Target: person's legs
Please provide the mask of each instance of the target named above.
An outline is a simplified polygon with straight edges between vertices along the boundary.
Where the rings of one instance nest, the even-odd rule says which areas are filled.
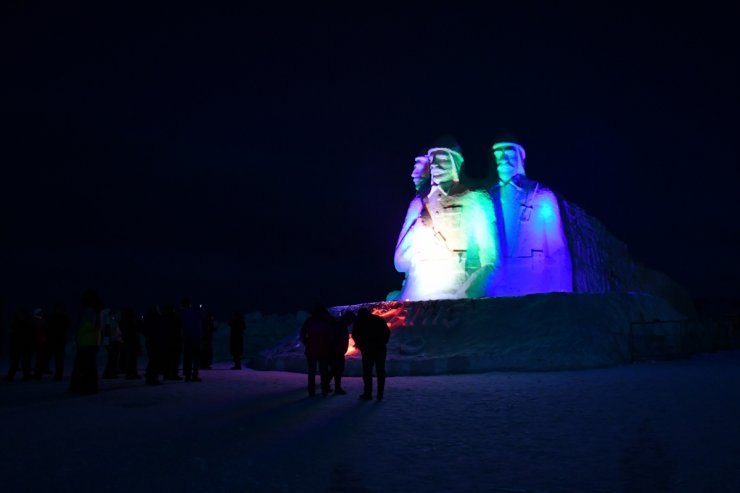
[[[23,373],[23,380],[27,381],[32,379],[32,367],[31,362],[33,349],[30,344],[26,344],[22,349],[21,362]]]
[[[65,345],[63,341],[59,343],[55,344],[54,348],[53,355],[55,362],[54,380],[61,380],[63,376],[64,370]]]
[[[21,358],[21,354],[17,347],[11,346],[11,359],[9,368],[6,380],[12,381],[18,369],[20,362]]]
[[[133,339],[126,342],[125,343],[123,356],[126,376],[127,379],[135,379],[139,378],[137,365],[138,351],[138,343]]]
[[[44,374],[49,373],[50,347],[48,343],[43,343],[37,345],[36,361],[36,365],[34,373],[34,377],[40,379]]]
[[[322,395],[327,396],[331,390],[329,385],[330,379],[328,364],[328,360],[325,356],[319,359],[319,364],[320,380]]]
[[[373,358],[370,354],[362,353],[363,387],[363,394],[359,397],[366,399],[372,399],[372,378],[373,362]]]
[[[103,374],[104,379],[116,377],[114,368],[115,350],[113,343],[109,343],[106,348],[107,356],[107,360],[105,368]]]
[[[193,381],[200,381],[199,375],[200,361],[200,350],[201,348],[199,340],[193,340],[191,348],[191,363],[192,367]]]
[[[375,362],[377,381],[377,399],[382,400],[384,396],[384,390],[386,374],[385,367],[386,353],[384,349],[383,351],[376,355]]]
[[[148,360],[145,375],[145,383],[149,385],[155,385],[159,383],[160,364],[160,350],[156,347],[156,343],[147,343],[147,350]]]
[[[234,364],[232,368],[232,369],[236,370],[240,370],[241,368],[241,354],[234,352],[233,351],[232,356]]]
[[[316,375],[317,359],[313,358],[307,357],[308,373],[308,393],[311,397],[315,395],[316,385],[315,377]]]
[[[335,384],[335,394],[342,395],[347,393],[342,387],[341,382],[345,365],[344,355],[340,355],[334,359],[332,368]]]
[[[208,334],[204,334],[203,345],[200,369],[211,369],[213,362],[213,354],[212,337],[209,332]]]
[[[97,363],[96,358],[98,349],[97,346],[82,346],[77,348],[79,349],[81,356],[80,367],[81,379],[81,386],[80,391],[84,393],[93,394],[98,392],[98,382]]]
[[[192,381],[193,377],[193,351],[192,346],[190,342],[186,340],[184,343],[183,360],[183,374],[186,382]]]
[[[80,350],[80,346],[76,344],[75,352],[75,356],[73,362],[73,367],[71,375],[70,381],[69,392],[80,392],[81,388],[81,368],[82,364],[81,362],[82,356]]]

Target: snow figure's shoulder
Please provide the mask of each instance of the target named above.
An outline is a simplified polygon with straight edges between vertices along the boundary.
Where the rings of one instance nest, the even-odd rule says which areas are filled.
[[[463,195],[466,201],[479,203],[482,202],[490,202],[491,198],[490,194],[487,190],[483,189],[468,189]]]
[[[547,198],[551,198],[555,199],[556,195],[554,191],[542,183],[538,181],[525,177],[520,177],[517,183],[517,185],[535,194],[538,198],[542,199]]]
[[[417,217],[424,208],[424,202],[422,198],[416,195],[409,204],[407,211],[407,217],[412,216]]]
[[[419,209],[423,207],[424,206],[423,199],[417,195],[413,198],[409,204],[409,209]]]

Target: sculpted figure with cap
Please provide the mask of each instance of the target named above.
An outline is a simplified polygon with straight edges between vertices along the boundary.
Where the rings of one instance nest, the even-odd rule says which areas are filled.
[[[554,193],[537,182],[526,177],[524,163],[526,155],[524,148],[512,137],[497,139],[492,148],[499,181],[489,190],[496,217],[496,234],[500,250],[500,262],[493,276],[487,294],[493,296],[515,296],[535,293],[554,292],[573,292],[571,259],[564,231],[557,198]]]
[[[421,214],[424,207],[423,198],[429,191],[430,185],[429,157],[425,150],[421,155],[416,157],[411,175],[416,193],[409,206],[397,241],[395,257],[395,263],[404,262],[402,258],[411,253],[407,250],[401,251],[399,248],[410,229],[417,219]],[[408,279],[408,272],[406,271],[405,276],[401,290],[392,291],[387,296],[386,301],[402,299],[400,294],[404,289]]]
[[[493,206],[486,190],[469,190],[460,183],[460,171],[464,158],[456,146],[430,148],[425,155],[417,157],[412,175],[418,194],[411,202],[397,243],[394,261],[397,270],[407,274],[401,292],[390,293],[389,299],[410,300],[449,299],[479,297],[486,294],[486,288],[496,263],[496,240]]]

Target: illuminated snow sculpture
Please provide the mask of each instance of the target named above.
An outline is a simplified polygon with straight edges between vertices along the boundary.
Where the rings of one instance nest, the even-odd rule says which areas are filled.
[[[411,176],[415,188],[416,194],[409,206],[397,242],[395,256],[395,262],[397,266],[399,261],[404,262],[399,257],[408,254],[400,251],[399,246],[409,230],[419,216],[423,207],[423,198],[429,191],[430,183],[429,160],[429,156],[425,154],[416,157]],[[401,291],[393,291],[388,294],[386,301],[399,300],[408,278],[408,272],[406,272]]]
[[[496,240],[493,206],[486,190],[470,190],[460,184],[459,175],[464,158],[456,148],[436,147],[428,150],[426,156],[417,157],[412,175],[418,194],[411,202],[397,243],[394,260],[396,270],[407,274],[401,292],[390,293],[389,299],[409,300],[453,299],[479,297],[486,295],[486,285],[495,266],[496,256]]]
[[[498,244],[500,251],[499,263],[486,293],[493,296],[516,296],[537,293],[573,292],[573,281],[571,257],[563,227],[558,201],[554,193],[537,182],[526,177],[524,163],[526,154],[524,148],[516,141],[497,141],[492,148],[500,181],[489,190],[495,212]]]

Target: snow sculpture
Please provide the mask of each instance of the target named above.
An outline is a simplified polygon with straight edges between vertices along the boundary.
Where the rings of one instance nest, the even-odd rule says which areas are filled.
[[[399,256],[405,255],[399,251],[399,246],[413,224],[419,216],[423,206],[423,200],[422,196],[428,193],[430,185],[429,157],[426,154],[416,157],[411,176],[415,188],[416,194],[408,207],[406,216],[404,220],[402,228],[397,241],[395,257],[398,266]],[[386,301],[399,300],[408,278],[408,272],[406,272],[401,291],[392,291],[387,296]]]
[[[499,182],[489,190],[495,211],[497,235],[500,251],[500,262],[493,276],[487,294],[494,296],[516,296],[537,293],[573,291],[572,266],[570,254],[563,228],[558,201],[554,193],[537,182],[526,178],[524,164],[526,154],[524,148],[515,141],[498,141],[492,147],[499,178]]]
[[[460,184],[459,175],[464,158],[456,148],[436,147],[428,150],[426,156],[417,157],[412,175],[418,193],[410,204],[396,247],[394,262],[397,270],[407,274],[401,292],[390,293],[388,299],[405,300],[453,299],[479,297],[486,294],[486,285],[494,268],[496,259],[496,239],[493,207],[488,193],[484,190],[472,191]]]

